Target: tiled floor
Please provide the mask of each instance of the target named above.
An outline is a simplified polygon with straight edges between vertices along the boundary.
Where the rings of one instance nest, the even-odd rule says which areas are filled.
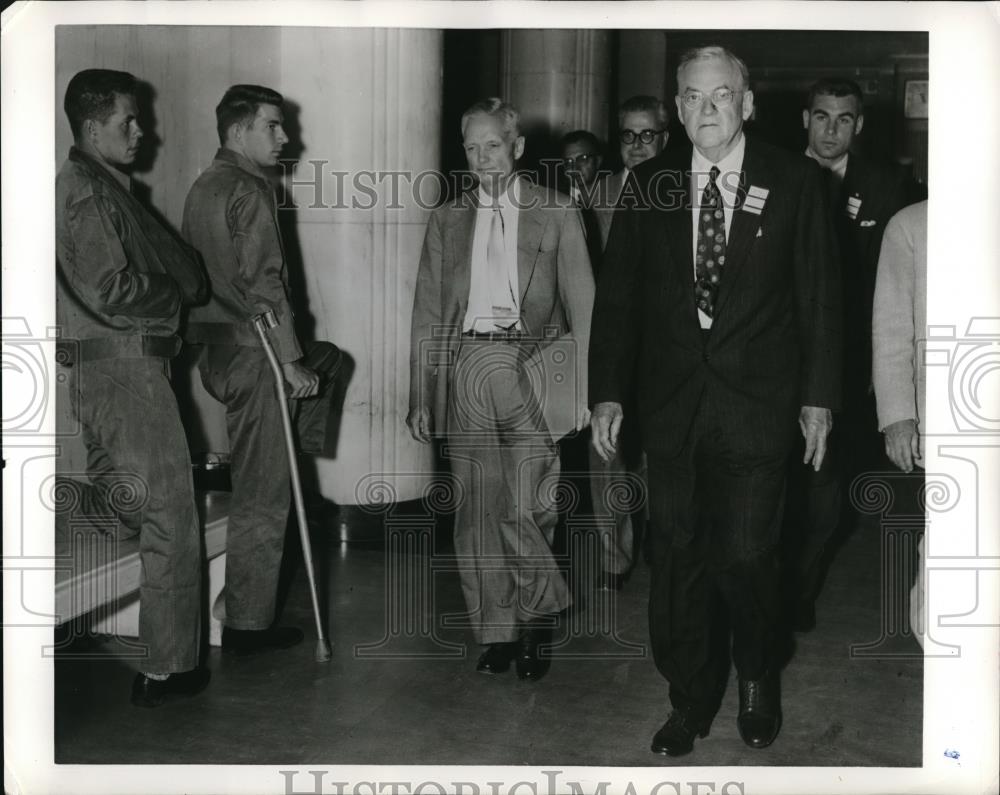
[[[648,570],[640,563],[621,595],[579,588],[589,602],[574,614],[572,628],[547,677],[539,683],[520,682],[513,672],[490,678],[473,672],[478,651],[466,629],[448,625],[446,616],[463,611],[456,573],[448,565],[447,531],[412,513],[366,517],[354,510],[315,541],[314,554],[324,573],[323,600],[329,607],[333,660],[315,663],[312,620],[302,564],[293,563],[283,620],[306,628],[308,641],[293,649],[258,658],[229,658],[210,650],[211,685],[201,696],[154,710],[133,709],[126,698],[134,669],[114,639],[82,639],[71,646],[79,658],[56,661],[55,744],[57,763],[378,764],[697,765],[911,766],[921,764],[922,665],[917,644],[908,635],[890,636],[868,657],[852,656],[851,645],[874,644],[882,635],[880,558],[882,532],[874,521],[861,523],[836,557],[819,604],[817,629],[799,637],[794,655],[783,676],[784,725],[776,744],[759,752],[742,745],[735,728],[736,690],[733,679],[709,737],[697,742],[694,754],[678,761],[651,755],[648,741],[669,713],[666,684],[657,673],[645,647]],[[349,524],[376,539],[346,544],[338,540]]]

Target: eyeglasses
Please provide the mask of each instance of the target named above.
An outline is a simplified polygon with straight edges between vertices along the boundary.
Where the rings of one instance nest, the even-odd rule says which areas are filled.
[[[718,108],[723,108],[731,105],[737,92],[729,88],[721,87],[716,89],[709,94],[703,92],[692,90],[686,92],[681,99],[686,108],[693,110],[701,106],[706,96],[709,96],[713,105]]]
[[[594,154],[581,154],[574,157],[567,157],[563,158],[563,164],[568,168],[578,167],[582,165],[586,165],[598,156]]]
[[[638,133],[630,129],[624,129],[619,133],[620,141],[624,144],[632,144],[637,138],[644,144],[651,144],[659,135],[663,134],[664,130],[657,130],[645,129]]]

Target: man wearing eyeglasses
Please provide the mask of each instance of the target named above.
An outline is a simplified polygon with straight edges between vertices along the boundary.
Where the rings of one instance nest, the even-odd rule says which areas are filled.
[[[872,312],[876,270],[883,233],[890,218],[906,203],[905,176],[901,170],[861,157],[851,149],[865,122],[862,90],[854,81],[827,77],[812,85],[801,118],[809,140],[805,154],[818,162],[823,169],[841,259],[844,297],[844,409],[837,419],[837,428],[831,439],[831,453],[818,473],[794,465],[790,476],[783,546],[789,568],[789,605],[792,629],[803,632],[815,626],[815,605],[829,560],[828,547],[840,523],[844,487],[860,472],[881,464],[880,441],[871,384],[872,366]]]
[[[563,187],[574,203],[580,210],[587,238],[587,246],[592,268],[597,272],[603,247],[598,221],[593,206],[595,202],[595,193],[594,188],[603,160],[601,153],[601,144],[597,136],[586,130],[575,130],[565,135],[562,140],[561,155],[565,178]]]
[[[747,65],[720,46],[685,52],[677,69],[677,110],[692,146],[667,152],[635,168],[628,189],[636,198],[617,210],[599,283],[592,329],[590,360],[593,445],[605,459],[615,452],[623,416],[623,399],[637,382],[638,414],[648,466],[652,561],[649,619],[654,662],[670,684],[671,715],[650,744],[654,752],[678,757],[692,751],[695,738],[707,736],[728,680],[730,645],[739,680],[738,731],[750,748],[765,748],[776,738],[782,721],[779,681],[781,627],[778,554],[787,459],[797,432],[805,437],[805,462],[819,468],[840,390],[840,297],[838,264],[818,165],[803,156],[784,152],[743,134],[743,125],[754,112]]]
[[[597,192],[598,201],[597,210],[602,239],[602,247],[606,247],[613,217],[613,211],[619,199],[629,172],[640,164],[658,155],[663,149],[668,138],[667,127],[669,120],[667,108],[661,100],[647,95],[639,95],[628,98],[621,106],[618,113],[620,152],[623,168],[619,171],[604,178]]]

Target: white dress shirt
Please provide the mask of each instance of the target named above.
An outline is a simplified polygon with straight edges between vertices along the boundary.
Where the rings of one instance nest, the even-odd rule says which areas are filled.
[[[710,181],[710,171],[713,166],[717,167],[720,173],[716,181],[722,199],[727,245],[729,240],[733,214],[737,202],[740,179],[745,150],[745,137],[741,132],[739,140],[731,151],[719,163],[714,163],[700,153],[697,147],[693,148],[691,166],[692,216],[692,262],[696,264],[700,207],[703,194]],[[697,311],[701,328],[706,329],[711,328],[712,319],[699,308]],[[697,265],[693,264],[693,283],[697,281]]]
[[[469,301],[463,324],[463,332],[475,331],[482,333],[499,331],[509,327],[520,328],[520,301],[517,260],[518,221],[521,191],[519,178],[514,178],[506,191],[495,200],[480,186],[473,239]],[[498,207],[503,221],[504,254],[510,289],[509,295],[491,296],[490,281],[488,277],[487,250],[495,203]]]

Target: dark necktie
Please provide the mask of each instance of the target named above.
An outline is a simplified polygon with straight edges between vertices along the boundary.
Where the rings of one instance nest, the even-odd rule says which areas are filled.
[[[697,305],[708,317],[712,317],[724,266],[726,259],[726,240],[725,219],[721,195],[716,182],[720,171],[714,165],[710,172],[710,178],[703,194],[699,214],[696,265],[695,297]]]

